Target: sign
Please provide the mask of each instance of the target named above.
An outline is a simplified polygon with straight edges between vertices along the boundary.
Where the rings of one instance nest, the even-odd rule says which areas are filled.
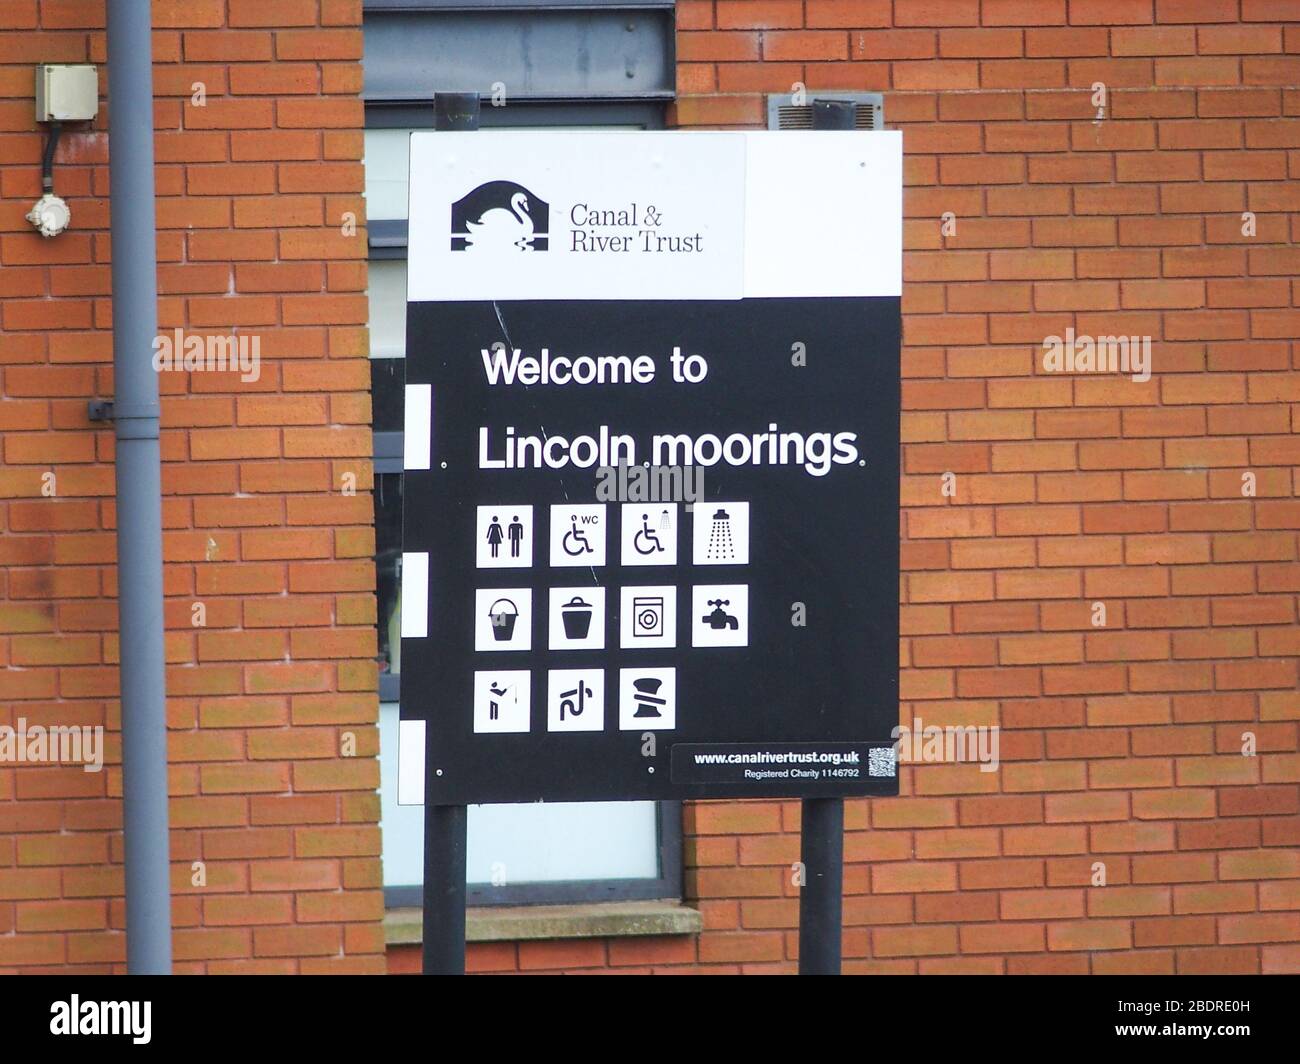
[[[428,739],[424,761],[403,747],[403,798],[443,803],[897,794],[892,731],[898,720],[899,299],[901,290],[901,136],[893,133],[437,133],[412,135],[402,602],[402,733]]]

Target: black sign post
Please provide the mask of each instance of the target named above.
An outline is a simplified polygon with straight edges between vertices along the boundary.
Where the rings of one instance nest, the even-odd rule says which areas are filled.
[[[802,799],[800,972],[840,971],[844,795],[897,795],[899,410],[901,147],[895,134],[478,134],[413,135],[408,300],[402,609],[403,719],[424,727],[423,785],[426,812],[425,971],[464,971],[465,809],[468,804],[782,797]],[[804,176],[829,190],[824,203],[796,186]]]
[[[467,884],[467,809],[465,805],[432,804],[426,800],[424,807],[424,865],[422,911],[422,969],[424,974],[465,975]],[[479,125],[480,101],[478,93],[437,93],[435,97],[435,129],[440,131],[477,130]],[[426,739],[426,763],[430,762],[428,743],[434,733],[430,730]]]
[[[842,970],[843,849],[844,809],[843,798],[804,798],[801,803],[801,859],[803,882],[800,891],[799,920],[799,974],[804,975],[839,975]],[[816,100],[812,107],[812,128],[819,130],[849,130],[855,127],[856,107],[852,101]]]
[[[423,974],[463,975],[465,971],[467,889],[466,885],[467,809],[465,805],[434,805],[426,803],[424,834],[425,844],[422,923]]]
[[[842,926],[844,798],[804,798],[801,803],[801,859],[804,881],[800,891],[799,918],[799,974],[804,975],[836,975],[841,973]]]

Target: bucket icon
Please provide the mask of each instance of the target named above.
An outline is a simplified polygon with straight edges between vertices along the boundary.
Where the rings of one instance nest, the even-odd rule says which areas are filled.
[[[571,600],[561,606],[562,619],[566,637],[574,640],[585,639],[588,634],[593,614],[593,605],[586,602],[579,596],[574,596]]]
[[[495,641],[508,641],[512,639],[515,625],[518,615],[518,609],[514,602],[506,598],[499,598],[490,605],[489,612],[493,635]]]

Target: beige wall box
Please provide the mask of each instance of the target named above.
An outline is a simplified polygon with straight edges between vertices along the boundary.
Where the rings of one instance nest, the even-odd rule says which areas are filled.
[[[41,122],[66,122],[94,120],[98,110],[98,83],[97,68],[92,65],[57,65],[43,64],[36,67],[36,121]]]

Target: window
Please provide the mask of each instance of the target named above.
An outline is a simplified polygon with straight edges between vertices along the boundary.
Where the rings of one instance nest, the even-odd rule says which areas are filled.
[[[423,807],[398,804],[400,672],[400,576],[402,505],[402,430],[405,336],[407,167],[410,131],[433,127],[432,93],[441,86],[481,85],[483,128],[553,127],[662,128],[664,105],[672,96],[672,3],[513,3],[508,6],[489,0],[476,6],[442,0],[367,0],[365,21],[367,124],[365,149],[366,189],[371,253],[369,290],[375,444],[375,491],[381,699],[381,789],[385,891],[390,905],[419,904],[423,871]],[[467,868],[470,904],[509,904],[679,897],[681,891],[680,803],[622,802],[470,807]],[[494,84],[505,86],[504,106],[490,106]]]

